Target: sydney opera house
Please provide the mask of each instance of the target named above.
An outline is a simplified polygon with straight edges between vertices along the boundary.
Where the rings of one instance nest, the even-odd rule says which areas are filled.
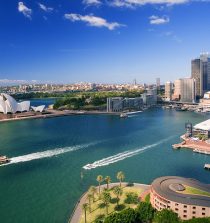
[[[13,114],[21,112],[26,112],[30,111],[30,101],[17,102],[14,98],[7,94],[1,93],[0,96],[0,113],[7,114]],[[36,107],[32,107],[32,111],[33,110],[37,112],[42,112],[44,110],[45,106],[40,106]]]

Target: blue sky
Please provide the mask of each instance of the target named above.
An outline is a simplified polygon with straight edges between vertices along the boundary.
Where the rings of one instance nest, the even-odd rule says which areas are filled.
[[[154,83],[156,77],[160,77],[162,82],[190,75],[191,66],[190,62],[192,58],[198,57],[201,52],[210,50],[210,2],[206,1],[174,0],[70,0],[33,0],[15,1],[1,0],[0,17],[0,79],[17,80],[34,80],[72,83],[81,81],[92,82],[117,83],[132,82],[135,77],[138,83]]]

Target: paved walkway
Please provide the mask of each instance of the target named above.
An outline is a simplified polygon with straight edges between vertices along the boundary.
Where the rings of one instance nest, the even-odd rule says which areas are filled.
[[[80,218],[82,214],[82,205],[86,202],[87,198],[87,196],[88,192],[87,192],[83,194],[77,203],[73,212],[69,220],[69,223],[79,223]],[[143,193],[149,189],[150,187],[150,185],[149,185],[134,183],[134,186],[143,190]],[[109,184],[110,188],[115,187],[113,186],[117,186],[119,185],[119,181],[118,183],[113,183]],[[125,182],[121,184],[123,185],[121,186],[126,187],[128,183]],[[101,188],[106,188],[106,184],[102,185],[101,184]],[[96,187],[97,189],[99,188],[97,187]]]

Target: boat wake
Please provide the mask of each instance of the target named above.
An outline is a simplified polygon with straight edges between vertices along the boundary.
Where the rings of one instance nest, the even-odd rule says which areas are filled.
[[[94,162],[92,164],[88,164],[82,167],[85,168],[83,169],[90,170],[99,167],[110,165],[110,164],[115,163],[121,161],[130,157],[132,157],[141,153],[149,149],[157,146],[167,141],[173,137],[169,137],[167,138],[162,140],[156,143],[150,145],[144,146],[144,147],[133,150],[127,151],[105,158],[102,159]]]
[[[51,150],[47,150],[42,152],[38,152],[25,155],[15,157],[11,158],[10,157],[10,162],[2,165],[1,166],[9,165],[14,164],[25,162],[28,162],[34,160],[46,158],[55,156],[66,153],[71,152],[82,149],[84,149],[97,144],[99,142],[94,142],[92,143],[79,145],[67,147],[59,148]]]

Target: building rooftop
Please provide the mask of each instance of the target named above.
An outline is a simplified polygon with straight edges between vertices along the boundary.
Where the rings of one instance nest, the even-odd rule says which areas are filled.
[[[197,129],[208,131],[210,131],[210,119],[209,119],[205,121],[195,125],[194,128]]]
[[[186,186],[187,187],[195,188],[196,190],[205,192],[206,194],[210,193],[210,186],[206,184],[204,184],[196,180],[192,179],[173,176],[167,176],[165,177],[160,177],[153,181],[152,186],[153,190],[157,193],[162,197],[168,200],[179,203],[198,206],[210,207],[210,196],[204,195],[199,195],[191,193],[182,193]]]

